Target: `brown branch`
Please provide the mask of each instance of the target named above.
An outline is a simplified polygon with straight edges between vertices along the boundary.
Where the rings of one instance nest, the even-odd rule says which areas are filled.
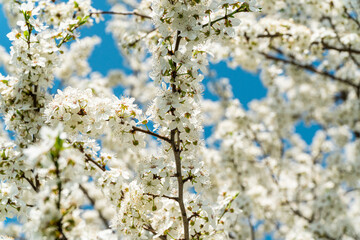
[[[291,212],[292,212],[297,216],[305,220],[309,223],[312,223],[314,220],[314,216],[310,217],[312,218],[307,217],[300,212],[299,210],[295,209],[292,207],[290,202],[286,199],[284,203],[290,208]]]
[[[100,14],[104,15],[105,14],[118,15],[122,15],[126,16],[133,15],[148,19],[152,19],[151,17],[146,15],[135,12],[136,11],[130,12],[123,12],[107,11],[101,11],[97,12],[94,12],[90,13],[90,16],[94,15],[98,15]]]
[[[80,184],[79,183],[79,187],[80,189],[88,199],[93,206],[95,207],[96,202],[95,201],[89,194],[87,190]],[[110,228],[110,224],[109,224],[107,219],[104,216],[101,211],[97,209],[97,211],[101,220],[106,228],[108,229]]]
[[[323,41],[322,42],[323,48],[326,49],[331,50],[335,50],[341,52],[346,52],[354,54],[360,54],[360,50],[354,49],[350,47],[344,46],[343,48],[337,47],[330,45]]]
[[[150,225],[143,225],[143,229],[144,229],[151,232],[152,234],[157,235],[157,233],[154,228]],[[167,238],[167,236],[166,235],[162,235],[158,237],[162,240],[166,240]]]
[[[104,165],[100,165],[98,162],[93,159],[92,158],[90,154],[86,153],[85,152],[83,146],[80,144],[73,143],[74,144],[72,144],[74,148],[78,149],[81,153],[83,153],[85,157],[85,161],[87,162],[91,162],[97,166],[97,167],[103,171],[106,171],[106,167]],[[69,143],[71,143],[71,142],[72,141],[68,140]]]
[[[284,59],[274,56],[271,55],[264,52],[260,52],[260,54],[271,60],[280,62],[298,67],[312,72],[323,76],[328,77],[334,80],[342,83],[348,85],[357,89],[360,87],[348,79],[337,77],[326,71],[322,71],[309,64],[303,64],[299,63],[294,60]]]
[[[51,158],[55,166],[55,171],[57,182],[57,188],[58,198],[56,202],[56,205],[57,209],[61,215],[61,217],[57,222],[57,230],[59,231],[60,235],[59,240],[68,240],[63,230],[63,222],[62,224],[63,216],[64,216],[62,211],[61,208],[62,191],[63,191],[61,176],[61,172],[58,160],[60,155],[58,154],[61,152],[56,152],[51,154]]]
[[[195,211],[188,219],[189,222],[192,218],[199,217],[201,216],[197,213]]]
[[[155,198],[166,198],[176,201],[178,201],[178,198],[176,197],[174,197],[166,195],[159,195],[148,193],[146,193],[144,194],[152,197]]]
[[[132,42],[131,42],[128,44],[127,45],[131,47],[138,43],[140,41],[148,36],[148,35],[157,30],[157,28],[154,28],[150,30],[146,32],[145,31],[145,35],[141,36],[137,39]]]
[[[85,161],[94,163],[97,167],[103,171],[106,171],[106,167],[102,165],[101,165],[93,159],[92,158],[89,154],[85,153],[85,157],[86,157]]]
[[[60,221],[58,223],[59,232],[61,235],[59,239],[60,240],[68,240],[68,239],[64,233],[62,229],[62,224],[61,223],[62,219],[60,219]]]
[[[19,177],[21,177],[27,181],[31,186],[35,192],[39,192],[39,188],[38,186],[34,184],[32,180],[26,177],[24,172],[21,173],[23,174]]]
[[[132,128],[132,132],[140,132],[145,133],[147,134],[155,137],[165,141],[169,143],[170,143],[170,139],[168,137],[162,136],[149,130],[147,130],[137,127],[133,126]]]
[[[329,21],[330,25],[336,36],[336,38],[341,45],[345,48],[347,47],[341,40],[341,39],[335,25],[334,24],[331,18],[329,17],[323,17],[323,19],[325,19]],[[349,56],[355,64],[359,67],[360,67],[360,63],[357,60],[352,54],[351,52],[348,52]]]
[[[180,153],[181,155],[180,142],[178,132],[178,128],[171,130],[170,137],[171,142],[170,142],[173,152],[175,160],[176,168],[176,174],[178,185],[178,196],[177,198],[181,213],[183,223],[184,233],[184,240],[190,240],[189,227],[189,223],[184,202],[184,184],[182,174],[182,167]],[[174,68],[171,75],[173,83],[171,85],[173,94],[177,92],[176,86],[174,83],[176,79],[177,71],[176,62]],[[181,37],[180,35],[180,31],[177,31],[175,43],[175,47],[173,53],[174,55],[178,51],[180,44]],[[172,115],[175,115],[174,111],[175,109],[171,110]],[[178,134],[177,139],[175,138]]]
[[[255,37],[260,38],[274,38],[286,36],[292,36],[292,34],[275,33],[273,33],[275,34],[266,33],[268,34],[260,34]]]
[[[177,31],[177,34],[175,42],[174,54],[178,51],[180,44],[180,42],[182,37],[180,35],[180,31]],[[174,81],[176,80],[174,79],[173,79]],[[175,68],[176,70],[176,67]]]
[[[357,19],[352,17],[350,13],[348,11],[346,7],[344,7],[344,11],[347,17],[355,23],[359,28],[360,30],[360,21]]]
[[[196,176],[193,175],[189,176],[183,179],[183,183],[187,183],[185,182],[190,181],[194,179],[195,177]]]
[[[184,195],[183,197],[184,191],[184,184],[182,178],[182,167],[180,154],[181,152],[175,142],[175,135],[177,131],[176,129],[175,129],[171,131],[171,144],[173,151],[175,159],[176,167],[176,171],[178,186],[178,201],[181,212],[183,223],[185,240],[189,240],[189,223],[184,202]]]
[[[360,50],[351,48],[350,46],[337,47],[329,44],[325,42],[322,40],[321,42],[314,42],[311,44],[319,44],[321,43],[323,45],[323,49],[330,50],[335,50],[341,52],[346,52],[356,54],[360,54]],[[275,32],[277,33],[271,34],[270,33],[264,34],[260,34],[255,37],[259,38],[274,38],[286,36],[292,36],[292,34],[290,34],[284,33],[286,34]]]

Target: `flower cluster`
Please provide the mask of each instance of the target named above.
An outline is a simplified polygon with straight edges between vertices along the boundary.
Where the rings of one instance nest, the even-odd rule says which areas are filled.
[[[140,141],[139,134],[134,135],[136,131],[134,128],[141,119],[141,110],[138,109],[134,103],[134,99],[123,98],[119,99],[115,97],[109,98],[94,97],[90,88],[89,89],[82,91],[68,87],[63,92],[59,90],[57,95],[55,97],[47,106],[44,112],[48,122],[56,126],[59,122],[63,123],[65,131],[75,136],[79,133],[93,137],[99,137],[104,133],[104,129],[108,128],[112,129],[114,135],[118,136],[122,136],[123,144],[138,145],[143,141]]]
[[[10,69],[13,76],[9,77],[2,77],[2,91],[1,95],[2,103],[2,111],[5,116],[5,122],[8,129],[16,132],[19,137],[19,142],[21,147],[25,147],[28,143],[35,141],[40,128],[44,124],[42,114],[44,107],[50,96],[47,92],[47,89],[52,86],[54,77],[53,73],[59,62],[59,47],[64,43],[74,38],[74,30],[80,26],[88,22],[86,16],[76,16],[69,23],[50,28],[44,17],[44,12],[49,9],[45,2],[41,2],[37,4],[32,1],[27,1],[23,2],[18,2],[19,6],[17,15],[16,27],[7,36],[12,42],[9,64],[16,68]],[[74,6],[70,5],[73,7],[68,10],[69,13],[75,11]]]

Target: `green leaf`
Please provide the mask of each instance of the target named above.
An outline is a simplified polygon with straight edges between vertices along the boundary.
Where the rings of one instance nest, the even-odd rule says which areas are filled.
[[[24,35],[26,39],[29,37],[29,32],[28,31],[24,31]]]
[[[57,136],[55,143],[55,144],[54,146],[57,151],[61,151],[63,148],[63,146],[64,140],[59,137],[61,136]]]

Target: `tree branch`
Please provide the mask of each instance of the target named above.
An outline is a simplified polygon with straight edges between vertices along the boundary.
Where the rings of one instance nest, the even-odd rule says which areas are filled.
[[[130,12],[123,12],[107,11],[100,11],[98,12],[94,12],[90,13],[90,16],[94,15],[98,15],[102,14],[102,15],[106,14],[117,15],[122,15],[126,16],[133,15],[144,18],[148,19],[152,19],[151,17],[146,15],[135,12],[136,11]]]
[[[157,233],[154,228],[150,225],[144,225],[143,228],[144,229],[151,232],[152,234],[157,235]],[[162,240],[166,240],[167,239],[166,235],[162,235],[158,237]]]
[[[58,194],[58,198],[56,202],[56,206],[58,210],[61,215],[61,217],[57,222],[57,227],[60,234],[59,240],[68,240],[63,230],[63,225],[62,220],[64,215],[63,214],[61,208],[61,199],[62,189],[63,191],[61,176],[60,177],[61,172],[58,160],[59,158],[59,152],[55,151],[57,152],[51,153],[51,158],[55,166],[55,171],[57,182]]]
[[[24,172],[23,171],[21,177],[27,181],[33,189],[35,192],[39,192],[39,190],[37,186],[33,183],[33,181],[25,176]]]
[[[346,52],[354,54],[360,54],[360,50],[354,49],[350,47],[345,46],[342,48],[333,46],[326,43],[327,42],[322,41],[322,44],[324,49],[335,50],[341,52]]]
[[[133,126],[133,130],[131,131],[136,132],[140,132],[145,133],[147,134],[155,137],[165,141],[169,143],[170,143],[170,139],[168,137],[162,136],[149,130],[147,130],[137,127]]]
[[[184,184],[182,178],[182,167],[180,154],[181,152],[176,145],[175,140],[175,135],[177,131],[176,129],[175,129],[171,131],[171,144],[173,151],[175,159],[176,167],[176,171],[178,186],[178,201],[181,212],[183,223],[185,240],[189,240],[189,222],[187,216],[183,195],[184,191]]]
[[[277,33],[271,34],[269,32],[265,34],[260,34],[255,37],[260,38],[274,38],[286,36],[292,36],[292,34],[290,34],[284,33],[286,34],[275,32]]]
[[[176,201],[178,201],[178,198],[176,197],[174,197],[166,195],[158,195],[149,193],[145,193],[145,195],[152,196],[154,198],[158,198],[156,197],[161,198],[166,198]]]
[[[346,52],[354,54],[360,54],[360,50],[351,48],[350,46],[338,47],[331,45],[327,43],[323,40],[320,41],[322,42],[314,42],[311,44],[322,44],[323,49],[330,50],[335,50],[341,52]],[[286,34],[275,32],[277,33],[271,34],[270,33],[264,34],[260,34],[255,37],[259,38],[274,38],[286,36],[292,36],[292,34]]]
[[[344,7],[344,11],[347,17],[355,23],[359,28],[360,30],[360,21],[357,19],[352,17],[350,13],[348,11],[346,7]]]
[[[92,158],[90,155],[91,154],[85,153],[83,146],[80,144],[73,143],[74,144],[72,144],[74,148],[78,149],[81,153],[83,153],[85,157],[85,161],[87,162],[91,162],[97,166],[97,167],[103,171],[106,171],[106,167],[103,165],[101,165],[93,159]],[[70,143],[71,143],[69,140],[67,141]]]
[[[80,184],[79,183],[79,187],[80,189],[88,199],[93,206],[95,207],[96,202],[95,201],[89,194],[87,190]],[[110,229],[110,224],[109,224],[107,219],[104,216],[101,211],[97,209],[97,211],[101,220],[106,228],[109,229]]]
[[[355,88],[357,89],[360,87],[348,79],[346,79],[338,77],[335,76],[326,71],[323,71],[319,70],[313,66],[308,64],[303,64],[299,63],[294,60],[284,59],[262,52],[259,53],[264,56],[268,59],[288,64],[304,69],[323,76],[328,77],[334,80],[342,83]]]
[[[197,213],[195,211],[188,219],[189,222],[192,218],[199,217],[201,216]]]
[[[183,198],[184,190],[184,184],[182,174],[182,167],[180,153],[181,155],[180,143],[179,138],[177,142],[176,137],[177,132],[178,134],[178,128],[171,130],[170,137],[171,142],[170,142],[173,152],[175,160],[176,168],[176,174],[178,185],[178,196],[177,198],[181,213],[183,224],[184,232],[184,236],[185,240],[189,240],[190,239],[189,234],[189,223],[184,202],[184,196]],[[176,79],[177,72],[176,70],[177,68],[175,63],[174,69],[171,75],[172,77],[172,81],[173,83],[171,85],[173,94],[174,93],[178,92],[177,91],[176,85],[174,83]],[[174,54],[178,51],[180,44],[181,37],[180,35],[180,31],[177,31],[175,43],[175,47],[173,53]],[[174,109],[171,110],[172,115],[176,115],[174,113]]]
[[[150,30],[146,32],[145,31],[145,35],[141,36],[137,39],[132,42],[131,42],[128,44],[127,45],[131,47],[138,43],[140,41],[148,36],[148,35],[157,30],[157,28],[154,28]]]
[[[215,23],[228,18],[231,17],[237,13],[242,12],[250,12],[249,6],[248,3],[244,2],[243,4],[242,2],[242,5],[232,12],[228,14],[226,14],[226,15],[215,20],[214,20],[202,25],[203,28],[210,25],[211,26],[213,26]],[[246,11],[243,11],[244,10]]]
[[[324,19],[327,19],[329,21],[330,25],[336,36],[337,41],[345,48],[347,48],[347,46],[342,42],[338,32],[335,25],[333,23],[332,19],[329,17],[324,17]],[[360,67],[360,64],[354,56],[353,56],[351,52],[348,52],[349,56],[355,64],[359,67]]]

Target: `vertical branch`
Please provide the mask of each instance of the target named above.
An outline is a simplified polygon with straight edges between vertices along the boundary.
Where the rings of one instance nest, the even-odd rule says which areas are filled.
[[[255,228],[252,223],[251,220],[250,216],[249,218],[248,216],[248,223],[250,228],[251,234],[251,240],[256,240],[255,233]]]
[[[184,234],[185,240],[189,240],[189,224],[188,220],[183,196],[184,192],[184,185],[182,175],[182,170],[181,159],[180,155],[181,151],[180,150],[175,142],[175,137],[177,130],[172,130],[171,133],[171,146],[172,146],[175,159],[176,167],[176,174],[178,185],[178,201],[181,212],[184,230]]]
[[[58,193],[57,208],[60,213],[61,211],[61,199],[62,187],[62,183],[60,177],[60,171],[58,162],[56,157],[56,159],[53,159],[55,164],[56,169],[55,169],[57,180]],[[58,220],[57,227],[58,225],[58,230],[61,235],[60,239],[63,240],[67,240],[67,238],[64,233],[62,229],[63,229],[62,222],[62,217]]]
[[[189,240],[189,220],[188,220],[185,206],[184,201],[184,184],[182,174],[181,153],[179,136],[179,132],[177,128],[172,130],[171,129],[170,139],[170,143],[173,150],[175,160],[176,168],[176,176],[178,184],[178,202],[181,212],[182,219],[183,223],[184,233],[184,239]],[[171,85],[173,94],[178,91],[178,90],[175,84],[177,73],[177,67],[175,62],[174,65],[175,65],[171,74],[173,83]],[[174,55],[178,51],[180,44],[181,36],[180,36],[180,31],[177,31],[175,43],[175,47],[173,53]],[[174,110],[176,109],[172,108],[171,111],[172,115],[175,115]]]
[[[80,183],[79,186],[80,189],[88,199],[93,206],[95,206],[96,202],[95,201],[89,194],[87,190],[88,189],[85,189]],[[97,210],[98,213],[101,220],[106,228],[109,229],[110,227],[110,225],[108,221],[104,216],[101,211],[102,210]]]
[[[58,198],[56,202],[56,206],[61,215],[61,201],[62,187],[62,183],[60,173],[61,175],[60,167],[58,161],[60,154],[60,153],[62,146],[62,142],[59,136],[56,140],[55,146],[53,148],[50,153],[51,158],[55,166],[55,171],[57,183],[58,193]],[[57,219],[57,227],[60,234],[59,239],[60,240],[68,240],[68,239],[64,233],[63,230],[62,221],[63,217],[62,215],[58,221]]]

